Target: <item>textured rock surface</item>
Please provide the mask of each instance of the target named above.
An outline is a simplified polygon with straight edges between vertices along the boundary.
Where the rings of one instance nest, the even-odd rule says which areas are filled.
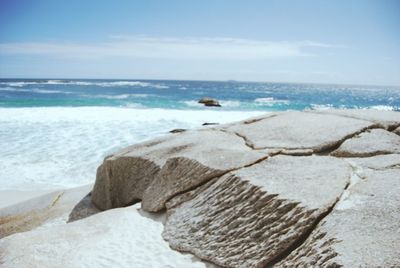
[[[381,154],[400,153],[400,136],[382,129],[372,129],[361,134],[351,139],[347,140],[336,150],[331,154],[335,156],[346,157],[365,157],[377,155]]]
[[[347,110],[332,109],[330,110],[312,111],[312,113],[333,114],[352,118],[361,119],[373,122],[378,124],[382,127],[386,129],[394,129],[400,125],[400,113],[392,111],[372,110],[361,110],[355,109],[351,110],[347,109]]]
[[[396,267],[400,267],[399,249],[400,233],[400,196],[398,192],[400,188],[400,173],[398,169],[389,169],[381,171],[375,171],[371,173],[363,180],[350,189],[347,197],[340,201],[332,212],[323,220],[305,243],[276,266],[278,267]]]
[[[99,209],[107,209],[129,205],[141,199],[143,208],[149,211],[158,211],[164,208],[165,203],[168,199],[176,194],[190,189],[230,170],[245,166],[266,157],[265,153],[255,151],[245,145],[243,139],[233,134],[215,130],[203,130],[201,131],[188,131],[183,133],[171,135],[145,143],[129,147],[124,150],[105,159],[104,163],[99,167],[96,182],[92,194],[92,200]]]
[[[348,159],[349,162],[362,168],[367,168],[375,170],[380,170],[390,168],[400,168],[400,154],[390,154],[386,155],[380,155],[371,157],[363,158],[352,158]]]
[[[373,127],[375,123],[363,120],[334,115],[326,114],[291,112],[287,112],[248,124],[237,124],[226,127],[226,131],[233,132],[242,137],[246,140],[248,145],[258,149],[263,148],[294,149],[311,149],[315,152],[320,152],[331,148],[339,144],[345,139],[368,128]]]
[[[395,134],[400,135],[400,127],[398,127],[398,128],[394,130],[394,132]]]
[[[272,262],[287,250],[312,228],[315,223],[335,204],[349,181],[351,170],[350,166],[341,160],[330,157],[309,157],[275,156],[250,167],[231,172],[193,192],[178,196],[167,203],[168,217],[163,235],[173,248],[194,253],[196,256],[226,267],[262,267]]]

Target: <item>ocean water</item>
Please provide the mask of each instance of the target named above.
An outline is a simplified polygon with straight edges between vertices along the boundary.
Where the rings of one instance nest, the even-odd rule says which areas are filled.
[[[300,84],[270,83],[188,81],[134,80],[22,80],[0,79],[0,190],[17,189],[53,189],[78,186],[94,181],[97,166],[101,163],[104,157],[114,151],[129,145],[162,135],[175,128],[199,128],[205,122],[226,123],[273,111],[336,108],[362,108],[369,109],[400,110],[400,88],[389,87]],[[220,100],[222,108],[205,107],[197,103],[199,99],[206,96]]]

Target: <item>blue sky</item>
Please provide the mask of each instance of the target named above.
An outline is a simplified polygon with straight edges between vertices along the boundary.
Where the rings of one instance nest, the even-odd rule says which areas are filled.
[[[121,1],[99,0],[95,1],[17,0],[0,0],[0,77],[62,78],[172,79],[273,81],[360,84],[400,85],[400,1],[391,0],[301,1],[292,0],[266,1],[205,0],[201,1]]]

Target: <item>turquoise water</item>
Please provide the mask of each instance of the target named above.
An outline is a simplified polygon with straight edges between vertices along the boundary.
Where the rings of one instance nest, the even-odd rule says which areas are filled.
[[[272,111],[281,110],[299,110],[329,107],[340,108],[376,108],[394,110],[400,110],[400,88],[393,87],[369,86],[324,85],[310,84],[268,83],[257,83],[229,81],[225,82],[199,81],[132,80],[19,80],[1,79],[0,84],[0,107],[69,107],[98,106],[146,108],[181,109],[207,109],[196,102],[201,98],[206,96],[218,99],[222,105],[222,110]]]
[[[15,189],[57,189],[91,183],[95,180],[96,170],[103,160],[105,156],[129,145],[167,134],[169,130],[176,128],[204,128],[203,123],[208,122],[221,124],[241,120],[270,111],[334,108],[370,108],[390,110],[400,110],[400,89],[387,87],[372,87],[270,83],[222,82],[194,81],[100,80],[0,80],[0,190]],[[206,96],[216,98],[223,104],[221,108],[203,106],[197,103],[199,99]]]

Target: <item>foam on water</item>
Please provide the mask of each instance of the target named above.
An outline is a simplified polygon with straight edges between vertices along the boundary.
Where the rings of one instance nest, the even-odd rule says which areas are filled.
[[[46,80],[44,81],[28,81],[14,82],[16,81],[10,82],[0,82],[0,85],[5,85],[11,87],[22,87],[30,85],[65,85],[88,86],[111,87],[130,87],[128,86],[137,87],[135,86],[144,87],[151,87],[163,89],[169,87],[165,85],[147,82],[137,81],[128,81],[96,82],[81,81],[67,80]]]
[[[203,111],[160,109],[135,109],[111,107],[81,107],[77,108],[59,107],[47,107],[43,108],[0,108],[0,184],[2,190],[17,189],[25,190],[48,189],[77,186],[95,181],[96,169],[106,155],[131,144],[143,141],[166,133],[170,130],[176,128],[199,128],[203,122],[214,122],[225,123],[240,120],[261,114],[263,112],[223,111],[209,110]]]

